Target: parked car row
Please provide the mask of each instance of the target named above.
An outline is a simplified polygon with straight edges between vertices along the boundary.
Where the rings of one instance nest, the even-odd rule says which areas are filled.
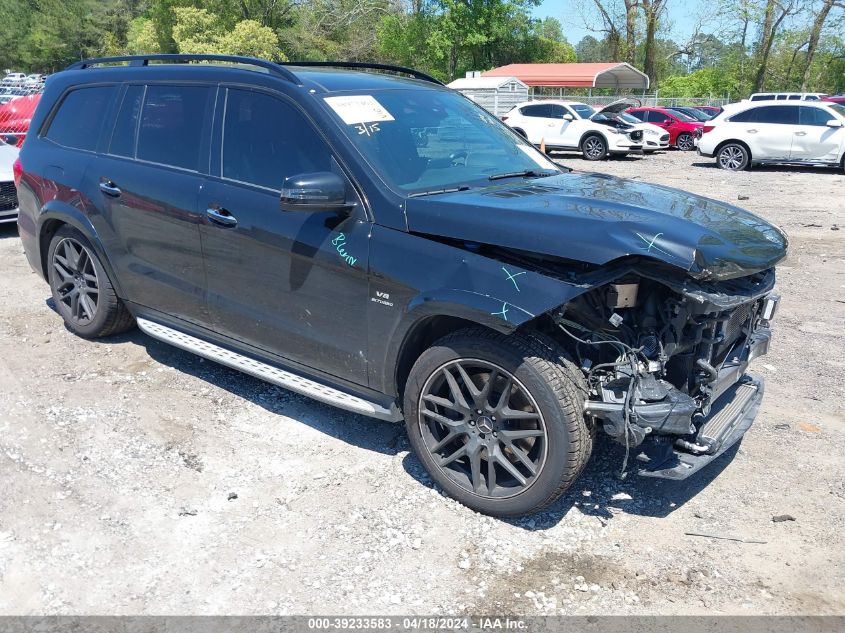
[[[0,82],[0,87],[6,86],[31,88],[39,88],[43,87],[47,76],[39,73],[28,74],[17,72],[6,74]]]
[[[695,150],[695,138],[701,135],[704,123],[720,112],[721,108],[706,106],[700,108],[684,107],[671,108],[655,107],[640,107],[637,101],[619,100],[597,110],[584,103],[560,100],[527,101],[519,104],[501,118],[509,126],[536,146],[542,146],[548,151],[580,151],[586,160],[601,160],[611,156],[622,156],[634,152],[648,153],[673,147],[685,151]]]
[[[744,170],[755,164],[773,163],[845,168],[845,105],[830,101],[814,100],[801,100],[792,103],[745,101],[727,106],[724,112],[704,126],[702,135],[697,144],[700,155],[715,158],[719,168],[735,171]]]

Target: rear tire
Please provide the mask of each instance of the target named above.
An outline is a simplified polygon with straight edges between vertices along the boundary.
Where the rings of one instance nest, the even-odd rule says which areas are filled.
[[[551,504],[571,486],[583,469],[591,453],[592,435],[585,421],[583,405],[586,386],[581,373],[552,339],[538,333],[515,333],[507,336],[479,328],[468,328],[441,339],[419,357],[410,373],[403,398],[406,426],[412,448],[434,481],[450,496],[474,510],[494,516],[514,516],[537,512]]]
[[[590,134],[581,142],[581,149],[584,159],[590,161],[596,161],[605,159],[608,154],[608,149],[607,144],[604,138],[597,134]]]
[[[746,147],[739,143],[730,142],[722,146],[716,154],[716,161],[718,166],[722,169],[733,171],[742,171],[748,168],[750,164],[750,155]]]
[[[684,151],[691,151],[695,149],[694,138],[690,133],[684,132],[679,135],[676,140],[676,146],[679,150]]]
[[[124,304],[116,294],[113,285],[89,241],[80,231],[65,224],[56,231],[51,240],[47,255],[48,280],[56,308],[69,330],[82,338],[94,338],[112,335],[130,329],[134,324],[134,319]]]

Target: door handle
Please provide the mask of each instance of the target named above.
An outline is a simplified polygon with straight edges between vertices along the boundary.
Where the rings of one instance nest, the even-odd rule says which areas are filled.
[[[231,228],[236,226],[238,222],[236,218],[226,209],[212,206],[206,209],[206,214],[210,221],[220,226],[227,228]]]
[[[753,134],[757,133],[758,130],[754,129],[748,129],[747,132]]]
[[[803,131],[798,131],[800,132],[795,132],[795,135],[798,136],[806,136],[807,133]]]
[[[121,191],[111,180],[105,179],[101,179],[99,185],[99,189],[105,194],[112,197],[117,197],[121,195]]]

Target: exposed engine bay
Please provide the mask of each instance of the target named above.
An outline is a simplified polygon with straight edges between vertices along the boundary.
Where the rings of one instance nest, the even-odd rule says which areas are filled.
[[[728,448],[745,432],[739,428],[751,407],[755,410],[762,394],[762,382],[744,374],[750,360],[767,352],[771,334],[769,325],[778,305],[778,296],[771,294],[775,279],[774,268],[750,276],[707,284],[686,280],[676,285],[665,279],[658,281],[633,272],[586,292],[568,303],[552,317],[586,378],[589,393],[585,405],[586,414],[598,422],[604,431],[628,449],[642,447],[641,461],[651,464],[639,473],[681,479],[697,464],[695,459],[678,460],[678,456],[706,457],[705,463]]]

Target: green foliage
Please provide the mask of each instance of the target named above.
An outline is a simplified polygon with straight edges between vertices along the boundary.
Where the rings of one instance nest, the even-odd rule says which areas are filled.
[[[127,37],[127,44],[125,48],[125,52],[133,54],[150,53],[160,52],[159,44],[157,34],[154,23],[151,19],[144,17],[138,17],[130,22]]]
[[[720,97],[730,92],[734,87],[730,76],[723,71],[713,68],[697,70],[685,76],[679,75],[669,76],[660,83],[660,95],[668,97],[698,97],[709,96]]]
[[[220,17],[206,10],[192,7],[178,7],[173,9],[174,17],[172,28],[172,37],[179,53],[199,53],[255,56],[280,61],[286,60],[278,45],[278,38],[273,30],[254,20],[240,20],[228,33]]]
[[[0,0],[0,67],[31,72],[53,72],[80,58],[126,53],[197,52],[251,55],[274,59],[383,61],[418,68],[447,81],[467,72],[520,62],[610,62],[614,45],[604,23],[572,47],[566,40],[560,20],[550,17],[538,21],[530,14],[541,0]],[[653,42],[654,76],[652,86],[667,96],[717,96],[746,97],[759,70],[761,37],[768,0],[713,0],[709,9],[720,23],[718,35],[701,30],[684,43],[674,40],[664,13]],[[806,75],[809,90],[836,92],[845,91],[845,9],[833,0],[795,0],[791,15],[774,29],[764,75],[766,89],[799,90]],[[626,34],[621,0],[591,0],[586,6],[606,6],[619,34]],[[641,2],[637,16],[635,63],[642,68],[645,57],[644,19]],[[831,5],[819,31],[812,30],[825,5]],[[807,54],[812,32],[820,34],[813,56]]]

